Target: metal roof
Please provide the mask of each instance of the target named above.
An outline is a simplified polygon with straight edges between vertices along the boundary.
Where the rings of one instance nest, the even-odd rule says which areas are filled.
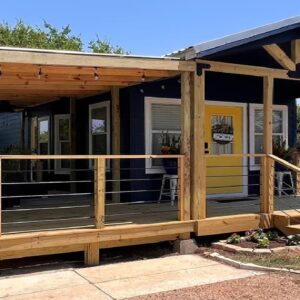
[[[273,23],[258,27],[245,31],[202,43],[182,49],[172,53],[168,54],[167,56],[184,58],[187,59],[191,59],[204,57],[215,53],[233,48],[239,46],[277,34],[285,32],[289,30],[294,29],[300,27],[300,16],[290,18],[286,19]]]

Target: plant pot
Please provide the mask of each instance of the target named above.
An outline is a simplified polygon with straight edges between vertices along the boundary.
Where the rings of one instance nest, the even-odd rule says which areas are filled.
[[[177,158],[163,158],[163,165],[167,174],[172,175],[177,175],[178,173],[178,163]]]

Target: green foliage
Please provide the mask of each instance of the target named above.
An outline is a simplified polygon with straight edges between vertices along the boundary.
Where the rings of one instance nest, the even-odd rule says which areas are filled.
[[[300,236],[298,235],[289,235],[291,236],[287,236],[286,242],[288,246],[296,246],[300,244]]]
[[[237,244],[241,242],[241,236],[235,233],[234,233],[229,237],[227,238],[226,242],[229,244]]]
[[[289,162],[292,162],[293,160],[293,154],[295,153],[295,149],[287,146],[286,141],[284,141],[281,139],[277,140],[279,141],[273,142],[273,154],[278,157],[283,159]]]
[[[267,236],[265,236],[262,238],[257,240],[257,246],[255,247],[260,248],[268,248],[269,246],[269,240]]]
[[[259,230],[255,230],[246,232],[246,239],[247,241],[251,241],[257,243],[258,243],[258,241],[266,237],[267,237],[266,233],[263,232],[263,229],[257,229]]]
[[[64,26],[60,29],[57,28],[45,21],[42,27],[27,25],[22,20],[18,20],[14,26],[10,26],[7,22],[0,23],[0,46],[31,48],[59,50],[84,51],[84,46],[81,37],[73,34],[70,25]],[[90,42],[87,47],[96,53],[104,53],[127,54],[121,46],[114,46],[109,42],[103,41],[98,37]]]
[[[96,39],[89,42],[88,48],[92,50],[93,53],[107,53],[118,54],[122,55],[125,54],[129,54],[131,53],[127,52],[121,47],[117,45],[115,46],[112,45],[110,41],[105,41],[100,39],[98,35],[97,35]]]
[[[269,240],[272,241],[277,241],[279,239],[279,235],[277,231],[268,231],[266,234]]]

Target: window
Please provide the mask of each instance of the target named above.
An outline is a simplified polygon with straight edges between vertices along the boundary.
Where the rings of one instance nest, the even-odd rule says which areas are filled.
[[[39,118],[35,117],[31,119],[31,150],[35,153],[43,155],[45,155],[49,154],[49,118],[48,116],[46,117],[41,117]]]
[[[67,113],[66,115],[55,115],[55,130],[54,135],[55,133],[54,139],[55,137],[55,154],[60,155],[66,155],[70,154],[70,117]],[[57,173],[69,173],[70,164],[69,160],[62,159],[64,160],[55,160],[55,169]]]
[[[264,125],[263,116],[263,105],[259,104],[250,104],[250,153],[263,153],[263,129]],[[287,106],[281,105],[274,105],[273,108],[272,118],[273,126],[273,143],[279,140],[288,142],[288,113]],[[259,169],[259,158],[250,158],[250,169],[255,170]]]
[[[110,153],[110,104],[107,100],[106,102],[97,103],[89,106],[89,154],[98,154],[105,155]]]
[[[178,138],[181,132],[181,126],[180,107],[181,101],[180,99],[160,98],[155,98],[145,97],[145,140],[146,154],[161,154],[161,135],[163,131],[168,133]],[[163,173],[164,171],[161,161],[157,160],[146,159],[146,173]]]

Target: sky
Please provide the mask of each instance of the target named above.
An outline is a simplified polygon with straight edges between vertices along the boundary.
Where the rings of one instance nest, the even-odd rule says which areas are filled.
[[[79,34],[86,43],[94,38],[98,34],[101,39],[110,40],[113,44],[121,46],[132,54],[160,56],[195,44],[252,28],[294,16],[300,15],[300,1],[296,0],[212,0],[208,1],[200,0],[188,0],[184,1],[174,0],[97,0],[50,0],[46,1],[28,0],[0,0],[0,21],[5,21],[12,25],[19,19],[23,19],[27,23],[34,25],[42,25],[44,20],[59,28],[69,24],[75,34]]]

